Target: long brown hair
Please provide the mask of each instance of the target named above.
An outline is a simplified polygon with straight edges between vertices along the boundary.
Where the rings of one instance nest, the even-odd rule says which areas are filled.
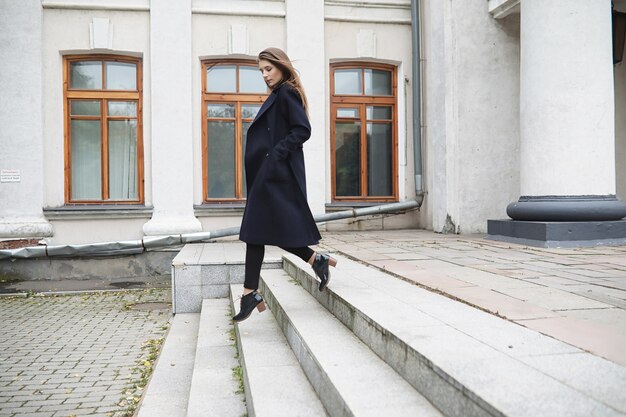
[[[298,73],[294,67],[286,53],[281,49],[274,47],[269,47],[259,53],[257,61],[264,60],[268,61],[278,68],[281,72],[283,76],[281,83],[287,83],[297,91],[300,97],[306,113],[308,114],[308,101]]]

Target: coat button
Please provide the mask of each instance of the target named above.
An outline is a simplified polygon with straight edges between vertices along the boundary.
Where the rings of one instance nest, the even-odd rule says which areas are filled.
[[[270,128],[268,126],[267,131],[270,131]]]
[[[268,157],[269,155],[269,153],[266,153],[265,157]]]

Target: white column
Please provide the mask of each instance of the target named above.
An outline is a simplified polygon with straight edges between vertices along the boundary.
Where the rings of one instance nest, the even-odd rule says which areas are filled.
[[[522,0],[521,5],[521,112],[520,116],[521,138],[520,150],[521,164],[521,196],[540,196],[615,195],[614,87],[613,82],[611,0]]]
[[[325,212],[326,171],[325,161],[327,139],[325,122],[326,104],[326,91],[325,76],[327,69],[325,63],[324,40],[324,1],[285,0],[287,53],[299,72],[306,92],[309,106],[309,113],[312,130],[312,136],[305,144],[304,148],[306,171],[308,202],[313,214],[321,214]]]
[[[152,126],[151,133],[152,192],[154,211],[152,219],[144,225],[143,230],[146,235],[175,234],[202,231],[201,223],[194,217],[193,206],[192,86],[192,71],[198,66],[193,66],[192,53],[192,23],[191,0],[151,0],[150,9],[150,53]]]
[[[614,95],[612,49],[611,0],[522,0],[521,5],[520,133],[520,201],[509,205],[506,212],[515,220],[558,221],[589,221],[618,220],[626,215],[626,205],[616,199],[615,166]]]
[[[0,0],[0,90],[2,94],[0,101],[0,170],[5,170],[5,175],[0,184],[0,238],[32,238],[53,236],[52,225],[44,217],[42,207],[44,202],[43,183],[43,156],[42,51],[42,8],[40,0],[24,0],[20,1]],[[6,170],[12,170],[14,174],[10,179]]]

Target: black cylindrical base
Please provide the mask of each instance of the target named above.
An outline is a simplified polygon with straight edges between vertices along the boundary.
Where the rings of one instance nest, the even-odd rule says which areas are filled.
[[[614,194],[604,196],[521,196],[519,201],[509,204],[507,208],[507,215],[515,220],[526,221],[565,221],[569,222],[584,221],[610,221],[619,220],[626,217],[626,203],[618,200]]]

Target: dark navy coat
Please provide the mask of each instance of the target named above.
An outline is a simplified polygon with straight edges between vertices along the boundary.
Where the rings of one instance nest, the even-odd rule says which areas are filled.
[[[311,127],[299,95],[290,85],[284,83],[275,88],[263,104],[253,122],[248,129],[245,153],[245,163],[247,187],[247,202],[243,217],[239,238],[246,243],[287,247],[300,247],[317,244],[321,238],[306,199],[306,186],[303,144],[310,137]]]

